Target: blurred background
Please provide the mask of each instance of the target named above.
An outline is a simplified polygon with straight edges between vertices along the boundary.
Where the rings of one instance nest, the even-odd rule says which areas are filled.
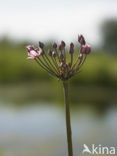
[[[82,155],[83,144],[88,144],[90,148],[92,143],[94,144],[111,147],[112,146],[117,146],[117,8],[116,10],[117,0],[97,0],[61,0],[57,1],[53,0],[22,0],[18,1],[12,0],[1,0],[0,3],[0,59],[0,156],[62,156],[67,155],[66,135],[64,111],[63,92],[61,82],[52,77],[47,73],[39,68],[37,64],[32,60],[26,60],[27,55],[25,47],[29,44],[33,44],[38,45],[38,40],[45,42],[48,47],[54,40],[58,43],[64,39],[68,45],[72,40],[76,45],[75,51],[77,54],[78,46],[77,37],[78,33],[84,35],[87,41],[92,47],[92,52],[88,57],[80,73],[72,79],[70,81],[69,92],[70,90],[69,98],[71,106],[74,156]]]

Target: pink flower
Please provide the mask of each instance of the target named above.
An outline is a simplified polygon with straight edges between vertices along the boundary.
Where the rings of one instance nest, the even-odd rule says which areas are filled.
[[[36,57],[40,56],[40,55],[36,49],[33,45],[28,45],[26,48],[28,52],[28,58],[26,59],[35,59]]]

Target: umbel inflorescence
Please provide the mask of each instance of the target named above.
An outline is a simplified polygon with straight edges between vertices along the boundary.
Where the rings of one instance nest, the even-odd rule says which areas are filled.
[[[91,52],[91,48],[90,45],[86,44],[85,40],[83,36],[84,35],[78,35],[78,42],[80,43],[80,47],[79,51],[77,55],[77,58],[75,54],[75,58],[74,56],[74,45],[71,41],[69,48],[69,50],[66,50],[66,45],[64,41],[60,41],[62,42],[58,45],[55,43],[53,43],[52,47],[47,52],[45,49],[44,43],[40,42],[39,43],[39,48],[35,48],[35,46],[33,45],[29,45],[26,47],[28,54],[28,59],[33,59],[45,70],[52,75],[63,81],[66,80],[70,79],[70,78],[79,72],[79,71],[86,59],[86,56]],[[70,55],[70,59],[68,59],[67,55]]]

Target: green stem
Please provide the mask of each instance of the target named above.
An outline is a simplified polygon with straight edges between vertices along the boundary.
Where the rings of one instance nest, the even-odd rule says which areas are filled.
[[[68,82],[67,81],[63,81],[64,94],[65,106],[66,120],[66,124],[67,138],[68,152],[68,156],[73,156],[72,143],[72,137],[71,126],[70,115],[70,111],[68,97]]]

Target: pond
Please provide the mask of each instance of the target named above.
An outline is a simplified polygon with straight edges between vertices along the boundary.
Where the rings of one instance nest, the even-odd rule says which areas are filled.
[[[18,107],[10,106],[1,102],[0,107],[0,156],[60,156],[67,155],[66,135],[65,122],[64,112],[64,108],[58,106],[54,104],[48,104],[40,102],[29,105]],[[92,109],[84,107],[76,107],[71,111],[72,121],[73,144],[74,150],[74,155],[81,155],[84,143],[90,146],[93,144],[99,144],[109,146],[117,145],[117,111],[114,107],[109,109],[104,116],[96,116]]]

